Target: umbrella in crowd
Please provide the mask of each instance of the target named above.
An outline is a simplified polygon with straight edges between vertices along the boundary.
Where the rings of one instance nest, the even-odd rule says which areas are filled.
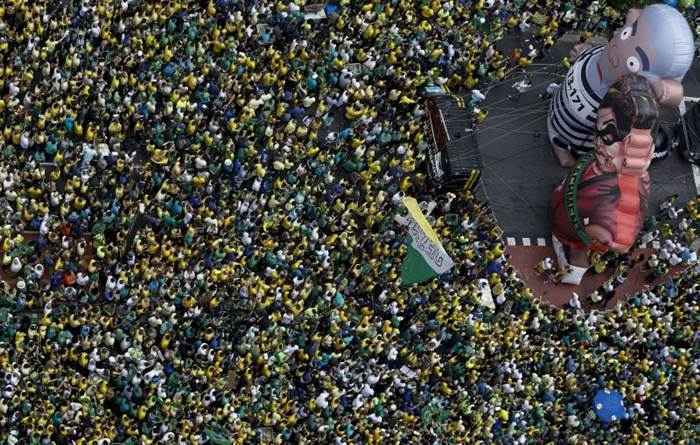
[[[593,400],[595,412],[601,422],[608,423],[627,418],[628,416],[625,410],[622,396],[619,392],[605,389],[597,392]]]

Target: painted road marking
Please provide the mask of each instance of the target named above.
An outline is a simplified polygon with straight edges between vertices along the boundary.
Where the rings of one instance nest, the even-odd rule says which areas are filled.
[[[547,238],[537,237],[506,237],[506,244],[509,246],[537,247],[548,247]]]

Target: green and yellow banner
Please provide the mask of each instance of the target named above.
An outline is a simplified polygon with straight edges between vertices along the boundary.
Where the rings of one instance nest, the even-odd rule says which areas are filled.
[[[407,224],[412,241],[408,248],[407,256],[401,268],[401,281],[403,285],[408,285],[422,282],[447,272],[453,267],[454,263],[443,247],[437,235],[426,219],[415,199],[411,197],[404,197],[402,201],[408,211]]]

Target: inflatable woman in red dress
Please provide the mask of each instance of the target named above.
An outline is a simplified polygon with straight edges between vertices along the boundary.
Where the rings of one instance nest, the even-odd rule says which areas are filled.
[[[657,124],[659,111],[656,97],[648,80],[636,74],[629,74],[624,76],[612,85],[600,105],[594,137],[594,152],[580,159],[561,184],[554,190],[551,200],[551,211],[553,227],[553,241],[560,268],[568,271],[561,280],[565,284],[579,284],[590,265],[588,258],[590,251],[608,251],[627,252],[634,243],[642,225],[646,213],[650,181],[648,170],[654,151],[652,134]]]

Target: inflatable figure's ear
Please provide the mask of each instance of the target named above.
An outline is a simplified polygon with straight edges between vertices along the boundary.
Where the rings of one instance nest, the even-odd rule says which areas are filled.
[[[683,87],[681,83],[677,81],[668,79],[659,79],[652,82],[652,87],[655,95],[659,103],[663,105],[676,106],[680,105],[680,104],[683,99]]]
[[[643,9],[633,8],[628,11],[628,12],[626,16],[625,23],[627,25],[631,25],[640,17],[642,10]]]

